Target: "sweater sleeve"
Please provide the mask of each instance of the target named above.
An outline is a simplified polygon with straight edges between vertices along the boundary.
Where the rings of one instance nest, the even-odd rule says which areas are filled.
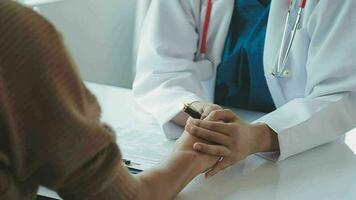
[[[0,163],[10,169],[10,176],[14,181],[33,185],[43,185],[55,190],[65,199],[134,199],[137,192],[137,180],[131,176],[122,164],[119,149],[115,143],[115,136],[112,130],[100,121],[100,109],[95,97],[87,90],[78,76],[73,64],[68,55],[59,35],[51,24],[29,9],[23,7],[12,1],[0,1],[0,117],[1,125],[0,138],[4,139],[0,144],[0,153],[3,158]]]

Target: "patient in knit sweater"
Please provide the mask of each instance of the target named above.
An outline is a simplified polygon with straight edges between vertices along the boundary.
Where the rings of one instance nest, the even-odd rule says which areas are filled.
[[[59,35],[53,26],[33,11],[10,0],[0,0],[0,200],[25,199],[35,199],[38,186],[43,185],[56,191],[64,199],[172,199],[191,180],[197,175],[207,170],[215,164],[218,158],[201,154],[193,150],[191,145],[198,140],[188,134],[184,134],[170,158],[160,165],[133,177],[122,164],[120,152],[115,142],[115,135],[110,127],[100,122],[100,108],[95,98],[86,88],[78,76],[75,67],[66,50]]]

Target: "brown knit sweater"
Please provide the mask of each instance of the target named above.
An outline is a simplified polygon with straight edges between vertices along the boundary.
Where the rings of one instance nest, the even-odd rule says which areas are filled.
[[[134,199],[137,192],[137,180],[132,177],[121,163],[121,157],[112,130],[100,122],[100,109],[95,98],[85,87],[77,74],[59,35],[52,25],[31,10],[9,0],[0,0],[0,200],[25,199],[34,199],[39,185],[43,185],[55,190],[65,199],[95,199],[99,200],[112,199]]]

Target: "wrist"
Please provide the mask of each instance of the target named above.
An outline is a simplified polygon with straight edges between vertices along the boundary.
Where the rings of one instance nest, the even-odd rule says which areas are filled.
[[[256,131],[255,132],[257,136],[257,145],[256,152],[262,152],[275,151],[279,150],[278,135],[270,128],[269,128],[267,124],[262,123],[258,123],[253,125]]]
[[[190,175],[194,177],[200,174],[203,170],[203,166],[201,158],[201,154],[200,156],[199,153],[192,150],[188,150],[184,151],[178,151],[172,154],[173,157],[176,157],[177,160],[181,160],[178,162],[180,162],[184,163],[186,168],[191,169],[189,170],[188,170]]]
[[[200,173],[199,169],[202,168],[198,158],[198,154],[192,151],[178,151],[171,154],[170,158],[163,163],[155,167],[154,169],[146,171],[142,173],[137,176],[140,182],[140,193],[139,197],[144,197],[139,199],[171,199],[187,184],[196,176]]]

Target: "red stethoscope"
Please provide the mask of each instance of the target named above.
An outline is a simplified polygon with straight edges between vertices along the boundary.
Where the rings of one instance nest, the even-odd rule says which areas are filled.
[[[271,74],[277,77],[288,77],[290,74],[289,70],[286,70],[285,67],[287,61],[289,57],[294,40],[296,32],[300,25],[301,15],[305,7],[307,0],[300,0],[299,7],[296,19],[293,25],[292,32],[288,33],[288,29],[290,22],[290,17],[293,4],[294,6],[294,1],[290,0],[290,4],[288,10],[284,29],[280,48],[278,58],[277,65]],[[207,50],[207,37],[209,29],[210,23],[211,14],[213,5],[213,0],[207,0],[206,11],[203,26],[203,30],[201,36],[201,41],[200,54],[201,58],[205,58]],[[202,8],[202,0],[200,0],[200,5]],[[287,43],[288,45],[286,49]],[[288,38],[289,33],[290,35]]]
[[[211,16],[212,8],[213,5],[212,0],[207,0],[206,11],[203,25],[203,29],[201,37],[201,41],[200,54],[201,58],[205,58],[205,57],[207,50],[207,37],[209,29],[210,24],[210,20]],[[200,0],[200,7],[202,7],[202,0]]]

